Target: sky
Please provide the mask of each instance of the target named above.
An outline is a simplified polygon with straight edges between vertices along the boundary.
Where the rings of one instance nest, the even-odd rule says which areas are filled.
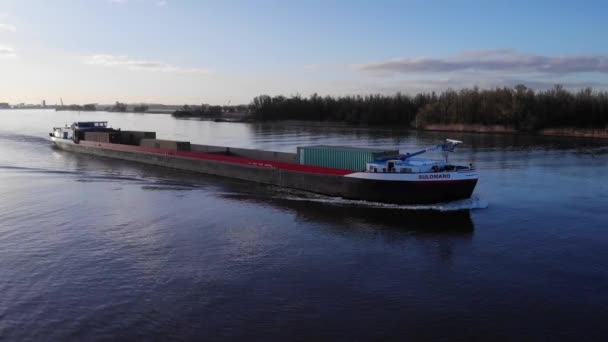
[[[127,0],[0,0],[0,102],[55,104],[62,99],[66,103],[111,103],[118,101],[133,103],[197,104],[204,103],[224,105],[249,103],[257,95],[333,95],[415,93],[476,86],[483,88],[510,86],[522,83],[534,89],[546,89],[558,83],[569,89],[589,87],[600,90],[608,90],[608,1],[490,1],[406,1],[347,1],[285,0],[281,1]]]

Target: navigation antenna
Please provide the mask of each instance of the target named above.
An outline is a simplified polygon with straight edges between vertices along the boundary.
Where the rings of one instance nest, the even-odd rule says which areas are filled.
[[[446,141],[441,145],[442,155],[444,156],[446,165],[448,164],[448,156],[450,152],[455,152],[455,148],[459,145],[462,144],[462,141],[455,140],[451,139],[446,139]]]

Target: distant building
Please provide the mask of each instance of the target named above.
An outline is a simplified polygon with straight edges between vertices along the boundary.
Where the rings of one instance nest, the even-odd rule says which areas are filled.
[[[46,101],[44,100],[42,100],[42,107],[45,108],[46,106]]]
[[[8,104],[10,103],[3,102],[1,103],[0,104],[0,109],[9,109],[12,107]]]

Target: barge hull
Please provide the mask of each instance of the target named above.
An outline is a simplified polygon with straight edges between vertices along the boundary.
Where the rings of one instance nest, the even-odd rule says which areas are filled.
[[[325,195],[350,199],[397,204],[417,204],[434,203],[469,198],[475,187],[477,180],[468,180],[424,182],[385,181],[347,177],[353,171],[321,168],[317,174],[314,168],[294,164],[266,162],[262,160],[251,162],[245,158],[227,157],[192,152],[184,153],[125,145],[96,143],[83,141],[77,144],[64,139],[52,139],[58,148],[74,152],[138,162],[153,165],[231,178],[271,185],[302,190]]]

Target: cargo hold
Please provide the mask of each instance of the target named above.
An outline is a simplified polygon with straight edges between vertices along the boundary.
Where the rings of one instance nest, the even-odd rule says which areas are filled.
[[[190,142],[184,141],[178,141],[155,139],[141,139],[139,145],[143,147],[155,148],[160,149],[170,150],[185,151],[190,151],[191,149]]]

